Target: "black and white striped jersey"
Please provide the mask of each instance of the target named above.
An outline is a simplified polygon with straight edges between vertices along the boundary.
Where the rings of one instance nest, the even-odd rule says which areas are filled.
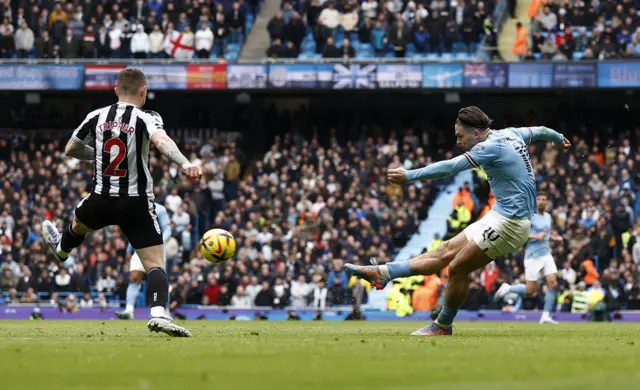
[[[101,195],[116,197],[139,196],[153,197],[153,184],[148,166],[149,162],[149,153],[150,139],[157,131],[164,131],[162,118],[156,112],[143,110],[133,105],[126,103],[118,103],[90,112],[80,126],[73,132],[72,139],[95,148],[95,169],[93,181],[93,192]]]

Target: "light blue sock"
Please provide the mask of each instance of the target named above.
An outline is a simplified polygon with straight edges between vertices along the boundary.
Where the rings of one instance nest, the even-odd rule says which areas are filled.
[[[513,310],[516,312],[520,310],[522,306],[523,301],[522,296],[518,295],[518,297],[513,307]]]
[[[458,311],[458,308],[452,308],[445,306],[444,305],[438,316],[436,321],[441,325],[447,326],[451,326],[452,323]]]
[[[543,311],[549,313],[553,311],[554,305],[556,301],[556,290],[549,289],[548,288],[544,298],[544,306]]]
[[[131,307],[135,308],[135,305],[140,292],[141,286],[140,284],[130,283],[129,284],[126,293],[126,301],[127,307]]]
[[[389,272],[389,278],[392,280],[396,278],[403,277],[407,277],[412,275],[411,269],[408,261],[404,261],[400,262],[391,262],[386,264]]]
[[[509,291],[509,292],[518,294],[522,296],[524,296],[526,293],[526,286],[523,284],[516,284],[518,285],[514,285],[510,286]]]

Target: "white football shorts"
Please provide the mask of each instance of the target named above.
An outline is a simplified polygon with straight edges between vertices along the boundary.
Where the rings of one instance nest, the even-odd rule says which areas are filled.
[[[135,253],[135,250],[130,260],[130,267],[129,271],[140,271],[146,273],[146,271],[136,251]]]
[[[555,274],[558,272],[556,264],[552,256],[550,254],[548,255],[525,259],[524,261],[525,275],[526,281],[534,281],[536,282],[543,278],[547,277],[548,275]]]
[[[530,219],[510,219],[503,216],[491,209],[484,217],[464,229],[464,234],[469,241],[473,240],[491,259],[513,252],[519,249],[527,242],[531,224]]]

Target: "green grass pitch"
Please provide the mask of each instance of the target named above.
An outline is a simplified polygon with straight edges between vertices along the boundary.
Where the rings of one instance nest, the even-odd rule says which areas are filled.
[[[0,321],[0,381],[2,389],[75,390],[137,389],[210,390],[261,389],[330,390],[420,390],[429,388],[474,390],[621,389],[636,388],[640,382],[640,326],[636,324],[564,324],[553,326],[519,323],[460,323],[455,329],[453,337],[408,337],[422,323],[344,322],[240,322],[192,321],[185,324],[195,335],[190,339],[173,339],[160,334],[149,334],[143,321]]]

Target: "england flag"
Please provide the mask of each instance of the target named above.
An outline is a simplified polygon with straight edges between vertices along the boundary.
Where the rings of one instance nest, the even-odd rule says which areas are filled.
[[[194,50],[193,46],[194,40],[194,33],[182,33],[173,29],[167,36],[164,43],[165,52],[172,58],[180,60],[188,60],[192,58],[194,54]]]

